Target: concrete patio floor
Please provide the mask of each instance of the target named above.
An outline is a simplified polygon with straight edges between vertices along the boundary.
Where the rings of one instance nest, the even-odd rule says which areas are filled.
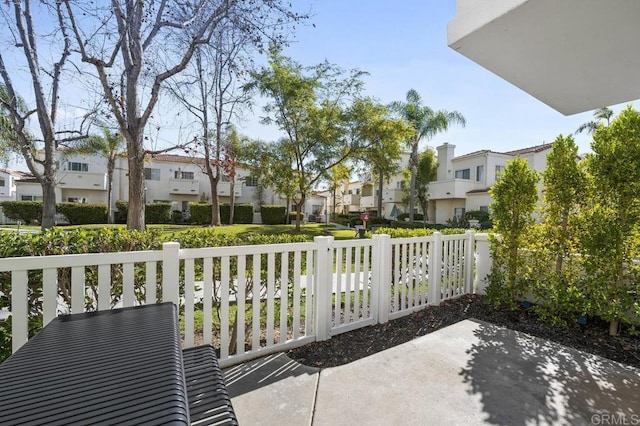
[[[471,425],[484,424],[517,425],[535,424],[572,425],[640,424],[640,370],[537,338],[479,321],[466,320],[390,349],[342,366],[320,370],[303,366],[280,353],[224,370],[228,388],[240,425]]]

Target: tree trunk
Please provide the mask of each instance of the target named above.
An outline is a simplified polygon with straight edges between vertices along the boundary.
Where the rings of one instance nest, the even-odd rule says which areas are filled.
[[[113,182],[113,176],[115,165],[115,158],[108,158],[107,173],[107,223],[110,224],[114,223],[112,208],[112,198],[113,190],[112,192]]]
[[[51,228],[55,226],[56,204],[55,185],[55,181],[51,179],[46,178],[41,182],[43,197],[43,207],[41,227],[43,230]]]
[[[127,138],[129,177],[129,203],[127,217],[127,228],[133,230],[141,230],[145,229],[145,221],[146,193],[144,163],[144,153],[142,140],[132,142],[131,138]],[[139,138],[142,139],[141,132]]]
[[[295,231],[300,233],[301,229],[302,211],[302,206],[304,205],[306,197],[303,195],[298,203],[296,203],[296,207],[297,213],[296,212]]]
[[[382,209],[382,197],[384,181],[384,174],[380,170],[378,177],[378,193],[377,208],[378,212],[377,213],[377,217],[382,218],[383,218]]]
[[[219,178],[220,174],[220,170],[219,166],[215,166],[215,177],[214,174],[214,170],[210,167],[209,158],[208,154],[206,158],[207,163],[206,172],[208,176],[210,185],[212,210],[211,213],[211,226],[220,226],[221,224],[219,203],[218,186]]]
[[[234,219],[235,197],[235,173],[232,173],[230,177],[230,214],[229,225],[234,224]]]
[[[410,184],[410,192],[409,215],[409,221],[412,223],[414,220],[415,198],[416,177],[417,173],[418,153],[418,143],[416,140],[412,145],[412,150],[410,158],[410,169],[411,173]]]

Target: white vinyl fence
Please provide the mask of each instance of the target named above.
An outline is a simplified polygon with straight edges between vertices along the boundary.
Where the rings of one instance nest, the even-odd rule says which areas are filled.
[[[179,305],[185,347],[210,343],[220,350],[220,365],[226,366],[308,343],[372,324],[383,323],[452,298],[482,290],[490,266],[489,247],[486,235],[469,232],[465,234],[392,239],[387,235],[375,235],[373,239],[336,241],[331,237],[318,237],[307,243],[181,249],[178,243],[165,243],[160,251],[149,251],[12,258],[0,259],[0,279],[10,283],[12,338],[12,351],[19,349],[34,331],[59,315],[169,301]]]

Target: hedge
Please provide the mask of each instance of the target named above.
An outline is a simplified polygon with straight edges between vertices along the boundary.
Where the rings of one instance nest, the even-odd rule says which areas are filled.
[[[191,223],[196,224],[207,225],[211,223],[211,211],[212,205],[209,203],[199,203],[189,203],[190,217]],[[234,207],[234,223],[239,224],[249,224],[253,223],[253,204],[236,204]],[[220,219],[222,224],[229,224],[230,214],[230,204],[220,204]]]
[[[145,211],[145,223],[150,224],[164,224],[171,223],[172,218],[171,214],[172,204],[164,202],[153,202],[155,203],[146,204]],[[128,201],[120,200],[116,200],[116,206],[117,210],[114,215],[116,223],[126,223],[128,211]]]
[[[234,224],[249,224],[253,223],[253,204],[249,203],[245,204],[234,204]],[[221,223],[226,224],[230,224],[230,205],[225,203],[220,205],[220,215]]]
[[[117,200],[115,204],[116,204],[116,209],[117,209],[114,213],[114,222],[117,223],[126,223],[127,221],[128,209],[128,202],[123,200]]]
[[[103,224],[107,222],[107,207],[106,203],[83,203],[63,202],[56,205],[57,212],[63,214],[71,225],[98,224]]]
[[[171,218],[172,204],[163,202],[154,202],[146,205],[145,212],[145,223],[150,224],[164,224],[171,223]]]
[[[189,203],[190,223],[194,224],[203,225],[210,225],[212,220],[211,216],[211,212],[212,206],[210,203],[196,202],[192,202],[194,203]]]
[[[35,222],[41,222],[42,218],[43,203],[40,201],[6,201],[1,203],[4,215],[12,220],[25,222],[23,223],[28,224]]]
[[[263,224],[272,225],[281,224],[285,224],[286,212],[286,207],[278,205],[262,205],[260,208],[261,219]]]

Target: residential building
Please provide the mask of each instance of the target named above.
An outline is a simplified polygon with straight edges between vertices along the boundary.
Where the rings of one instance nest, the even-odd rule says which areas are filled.
[[[429,188],[430,195],[429,218],[438,223],[444,223],[449,219],[462,216],[466,211],[489,211],[489,206],[493,201],[489,193],[489,189],[496,181],[497,177],[504,169],[508,161],[518,157],[525,159],[534,170],[541,172],[546,169],[546,157],[551,148],[551,143],[502,153],[489,150],[482,150],[455,157],[455,145],[445,143],[437,148],[438,167],[436,180],[430,183]]]
[[[540,172],[546,169],[546,157],[552,145],[547,144],[505,152],[483,150],[455,157],[455,145],[446,143],[437,148],[437,158],[438,164],[436,180],[429,184],[430,201],[427,214],[429,222],[443,224],[455,217],[462,217],[466,211],[489,211],[489,207],[493,201],[489,193],[490,187],[494,184],[499,173],[503,171],[508,161],[518,157],[525,158],[533,169]],[[358,180],[343,184],[340,189],[343,193],[342,197],[338,196],[338,212],[343,213],[377,210],[378,186],[373,176],[368,173],[362,173]],[[397,218],[400,214],[408,212],[407,199],[408,182],[404,182],[405,176],[402,170],[407,168],[409,157],[405,154],[399,172],[384,182],[382,194],[382,216],[390,219]],[[416,206],[416,213],[422,213],[420,206]],[[334,200],[329,199],[330,210]]]
[[[212,198],[208,176],[203,171],[203,159],[177,155],[161,154],[149,157],[145,164],[145,197],[147,203],[158,202],[169,202],[173,204],[173,210],[188,211],[189,202],[208,201]],[[76,202],[87,203],[106,202],[108,189],[106,159],[98,155],[71,154],[61,150],[58,155],[58,183],[56,187],[56,199],[60,202]],[[286,199],[277,194],[270,188],[260,187],[258,177],[251,173],[251,168],[240,164],[236,170],[234,193],[236,203],[253,203],[256,208],[261,204],[286,204]],[[116,200],[128,200],[128,166],[126,158],[121,157],[116,160],[112,186],[112,211],[116,210]],[[15,180],[15,200],[42,200],[42,192],[40,184],[28,174],[24,174]],[[228,176],[223,175],[218,185],[218,193],[221,204],[230,201],[231,182]]]
[[[448,25],[448,46],[564,114],[573,114],[640,98],[640,55],[632,53],[637,51],[637,41],[640,37],[640,27],[637,23],[640,12],[640,2],[633,0],[607,1],[587,0],[456,0],[456,16]]]

